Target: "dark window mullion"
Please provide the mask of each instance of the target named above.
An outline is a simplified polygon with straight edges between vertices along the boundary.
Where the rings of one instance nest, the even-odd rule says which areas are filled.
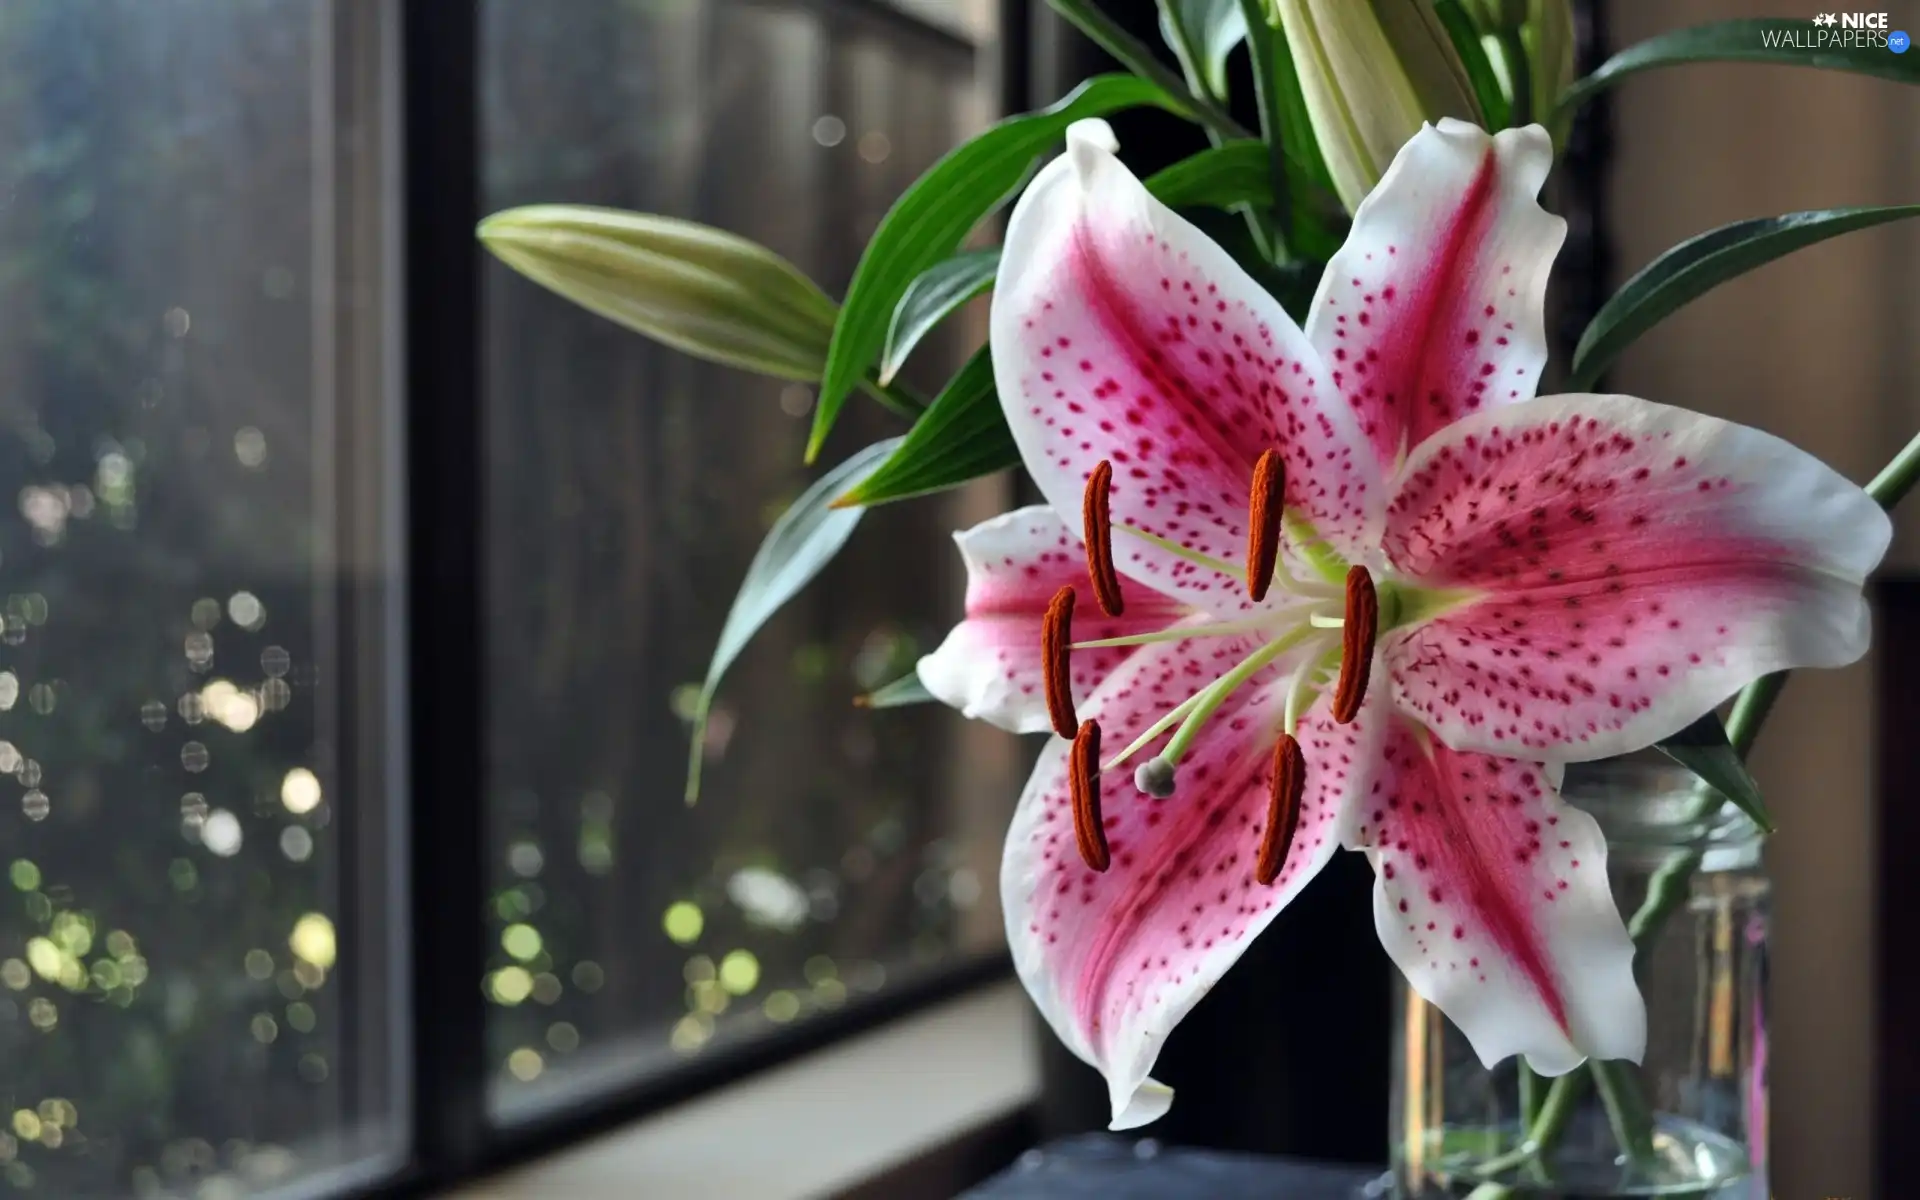
[[[479,215],[478,0],[404,0],[402,25],[407,497],[410,751],[409,829],[414,1160],[430,1180],[463,1173],[483,1156],[486,1143],[486,1010],[480,983],[486,967],[486,807],[483,794],[484,690],[482,507],[484,464],[480,386],[479,247],[472,234]]]

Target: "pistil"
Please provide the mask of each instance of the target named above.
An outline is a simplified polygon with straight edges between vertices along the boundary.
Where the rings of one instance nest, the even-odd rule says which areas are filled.
[[[1208,720],[1240,686],[1287,651],[1316,635],[1317,631],[1304,624],[1256,649],[1234,667],[1200,692],[1192,701],[1193,706],[1160,755],[1141,768],[1142,774],[1152,767],[1151,780],[1165,780],[1166,795],[1172,794],[1173,772]]]

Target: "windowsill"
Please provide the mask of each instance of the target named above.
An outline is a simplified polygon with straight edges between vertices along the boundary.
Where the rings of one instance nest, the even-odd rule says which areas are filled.
[[[557,1155],[446,1194],[442,1200],[628,1200],[637,1195],[669,1197],[717,1196],[735,1200],[798,1200],[837,1195],[1013,1116],[1038,1095],[1038,1061],[1027,1001],[1018,984],[1007,982],[961,997],[763,1073]]]

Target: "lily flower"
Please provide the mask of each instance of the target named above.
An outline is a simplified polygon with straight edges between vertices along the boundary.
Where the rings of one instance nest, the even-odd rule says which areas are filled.
[[[1110,129],[1083,121],[1018,202],[1009,227],[990,318],[998,391],[1026,466],[1047,501],[960,535],[971,577],[968,620],[920,669],[931,691],[1011,729],[1056,729],[1012,818],[1000,882],[1018,974],[1064,1044],[1107,1076],[1116,1130],[1155,1120],[1172,1098],[1149,1074],[1169,1033],[1340,846],[1365,851],[1376,870],[1375,913],[1380,940],[1418,993],[1450,1015],[1487,1065],[1518,1053],[1543,1075],[1565,1074],[1589,1056],[1638,1060],[1647,1037],[1628,936],[1607,885],[1605,840],[1594,821],[1559,798],[1560,764],[1632,751],[1677,731],[1763,672],[1854,662],[1869,642],[1862,582],[1887,548],[1891,524],[1864,492],[1803,452],[1763,432],[1627,396],[1533,396],[1545,358],[1544,289],[1565,225],[1536,204],[1552,151],[1538,126],[1498,134],[1448,120],[1415,135],[1364,203],[1301,328],[1216,245],[1150,196],[1114,156]]]

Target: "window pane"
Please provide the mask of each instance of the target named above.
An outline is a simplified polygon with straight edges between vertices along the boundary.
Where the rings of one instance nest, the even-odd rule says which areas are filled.
[[[342,463],[369,453],[357,413],[380,397],[358,389],[377,298],[337,223],[351,219],[374,149],[350,70],[365,31],[324,3],[294,0],[8,0],[0,15],[0,457],[0,605],[0,847],[0,1192],[61,1197],[244,1195],[386,1147],[389,1054],[360,1052],[385,1037],[383,957],[359,940],[347,886],[380,887],[382,860],[353,848],[381,818],[382,795],[353,774],[379,765],[377,690],[344,728],[345,695],[373,677],[341,647],[377,652],[379,628],[355,628],[383,573],[379,552],[352,539],[378,494],[341,483]],[[341,587],[348,556],[361,556],[358,592]]]
[[[852,708],[853,696],[903,674],[946,633],[964,581],[948,534],[1007,505],[1003,483],[875,510],[828,572],[755,640],[728,675],[706,739],[705,792],[695,809],[682,804],[689,707],[736,586],[772,518],[811,478],[801,465],[812,390],[697,363],[585,312],[495,264],[487,281],[489,791],[495,860],[492,1056],[505,1108],[595,1079],[669,1068],[731,1039],[776,1035],[782,1028],[999,948],[997,846],[1017,784],[1020,747],[937,706],[872,713]],[[899,22],[840,24],[814,7],[735,3],[495,0],[484,7],[486,206],[565,200],[671,213],[721,226],[773,246],[838,294],[873,228],[897,194],[969,129],[976,96],[972,53]],[[985,332],[977,311],[920,352],[918,383],[934,387]],[[896,418],[855,397],[828,447],[833,461],[902,427]]]

